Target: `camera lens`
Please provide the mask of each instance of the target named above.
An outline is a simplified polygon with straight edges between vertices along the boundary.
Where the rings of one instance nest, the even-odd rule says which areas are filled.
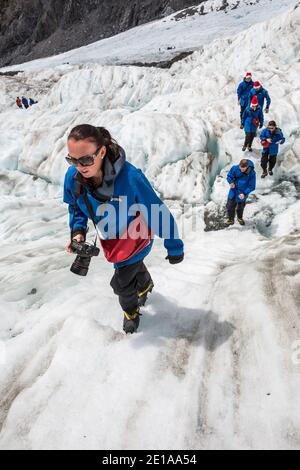
[[[91,259],[90,257],[83,257],[77,256],[75,260],[70,269],[72,273],[73,273],[80,276],[86,276],[88,272]]]

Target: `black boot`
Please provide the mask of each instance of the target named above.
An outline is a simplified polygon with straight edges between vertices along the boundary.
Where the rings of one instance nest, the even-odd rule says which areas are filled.
[[[140,317],[141,315],[139,311],[139,306],[135,311],[130,314],[124,311],[123,329],[126,334],[132,334],[136,332],[137,332],[139,325],[140,321]]]
[[[152,280],[151,280],[148,285],[143,291],[139,292],[138,293],[138,302],[140,307],[146,306],[145,305],[147,301],[148,297],[148,296],[152,291],[154,287],[154,284]]]
[[[264,170],[262,175],[261,178],[263,178],[263,179],[267,177],[268,175],[267,171],[265,170]]]
[[[226,221],[225,222],[226,225],[229,226],[234,225],[235,221],[234,223],[234,219],[233,219],[229,217],[228,217]]]
[[[239,218],[238,216],[238,221],[241,226],[245,226],[245,222],[243,218]]]

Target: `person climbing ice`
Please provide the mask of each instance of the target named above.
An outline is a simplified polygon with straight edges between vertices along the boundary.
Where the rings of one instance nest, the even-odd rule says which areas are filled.
[[[266,101],[266,105],[265,112],[268,113],[270,108],[271,103],[271,99],[269,93],[266,89],[262,87],[261,83],[259,81],[255,81],[252,90],[250,91],[248,104],[249,103],[250,104],[252,99],[256,96],[258,100],[259,105],[262,109],[263,111],[265,103]]]
[[[227,226],[234,225],[236,215],[240,225],[244,226],[245,222],[243,217],[244,211],[249,194],[256,189],[256,174],[253,162],[247,159],[241,160],[239,165],[234,165],[230,170],[227,176],[227,180],[230,186],[227,204],[227,210],[228,218],[226,221]]]
[[[260,137],[261,143],[263,147],[261,162],[261,166],[263,170],[262,179],[269,175],[272,176],[273,174],[273,170],[276,164],[277,160],[277,156],[279,152],[279,145],[285,144],[285,138],[281,129],[277,127],[276,121],[270,121],[267,128],[266,128],[261,132]]]
[[[248,149],[252,153],[252,145],[257,132],[258,127],[262,129],[264,122],[264,117],[262,109],[259,105],[258,100],[255,95],[252,99],[250,106],[247,107],[243,114],[242,119],[242,123],[241,128],[243,128],[245,132],[245,139],[244,144],[242,150],[245,151]]]
[[[64,200],[69,206],[71,237],[66,249],[70,253],[74,252],[74,245],[80,252],[85,250],[88,219],[92,220],[97,231],[101,236],[101,245],[106,259],[114,264],[115,272],[110,284],[114,292],[119,298],[119,302],[124,312],[123,327],[125,333],[135,333],[139,327],[141,307],[145,305],[148,295],[155,285],[144,263],[145,257],[151,252],[154,234],[164,239],[164,245],[168,254],[166,258],[170,264],[178,264],[184,260],[184,245],[179,236],[177,226],[173,216],[157,195],[142,171],[127,162],[125,152],[111,136],[107,129],[85,124],[74,127],[68,137],[68,155],[66,159],[70,167],[65,175],[64,190]],[[72,266],[71,271],[80,275],[87,275],[87,266],[84,258],[78,256]]]
[[[29,108],[29,104],[27,98],[23,96],[22,97],[22,103],[25,109],[28,109]]]
[[[33,105],[39,103],[31,98],[29,98],[29,105],[30,107],[33,106]]]
[[[254,83],[252,77],[252,73],[247,71],[246,75],[243,80],[239,85],[237,89],[238,103],[240,107],[240,118],[242,123],[242,117],[245,110],[247,106],[248,106],[250,93],[253,87]]]
[[[22,109],[23,108],[21,99],[18,97],[16,99],[16,104],[18,108]]]

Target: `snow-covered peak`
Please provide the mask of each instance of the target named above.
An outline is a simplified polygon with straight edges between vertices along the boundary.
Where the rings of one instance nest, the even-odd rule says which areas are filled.
[[[205,0],[207,1],[201,2],[201,4],[186,8],[172,15],[170,15],[169,20],[174,20],[179,21],[188,17],[196,15],[206,15],[213,12],[222,12],[227,13],[233,10],[239,10],[248,6],[254,7],[258,4],[264,0],[209,0]]]

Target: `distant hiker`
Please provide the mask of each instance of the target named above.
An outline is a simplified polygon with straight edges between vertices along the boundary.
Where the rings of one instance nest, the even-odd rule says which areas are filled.
[[[22,103],[26,110],[27,109],[28,109],[29,106],[27,98],[26,99],[23,95],[22,98]]]
[[[70,240],[66,248],[68,252],[78,254],[71,268],[73,273],[83,276],[87,274],[91,256],[97,256],[94,246],[85,244],[87,231],[88,219],[92,220],[99,236],[103,252],[107,260],[114,264],[115,272],[111,282],[114,293],[119,297],[120,304],[124,312],[123,327],[125,333],[133,333],[138,330],[140,319],[140,309],[145,303],[154,286],[151,276],[144,263],[144,259],[151,252],[155,234],[165,240],[164,244],[168,254],[167,259],[171,265],[183,262],[184,256],[184,246],[179,236],[176,223],[170,211],[157,195],[144,174],[126,160],[125,151],[112,138],[107,129],[84,124],[74,128],[68,136],[68,155],[66,159],[70,166],[65,176],[64,191],[64,202],[69,205],[70,225],[71,231]]]
[[[250,103],[253,97],[256,96],[259,104],[263,111],[265,102],[266,100],[266,105],[265,112],[268,113],[269,111],[270,106],[271,102],[271,99],[267,90],[263,88],[260,82],[256,81],[257,82],[254,82],[253,88],[250,93],[249,98],[249,103]]]
[[[21,99],[18,97],[17,96],[16,102],[16,106],[17,104],[18,108],[22,109],[23,108]]]
[[[235,224],[235,215],[237,214],[238,221],[240,225],[245,225],[243,217],[245,207],[247,199],[250,193],[256,189],[256,174],[252,160],[243,159],[240,164],[232,167],[227,176],[227,180],[230,186],[230,190],[227,203],[228,218],[226,224],[229,226]]]
[[[255,138],[258,127],[262,129],[264,121],[264,116],[261,108],[258,103],[257,97],[254,96],[249,107],[247,107],[243,114],[242,119],[242,123],[241,127],[244,128],[245,134],[245,141],[242,150],[246,151],[247,148],[252,153],[252,146],[254,138]]]
[[[242,117],[245,110],[247,106],[248,106],[250,93],[253,87],[254,83],[252,79],[252,75],[251,72],[247,72],[246,75],[243,80],[239,85],[237,91],[238,99],[238,103],[240,106],[240,116],[242,122]]]
[[[261,132],[260,137],[261,143],[263,147],[262,157],[261,162],[261,166],[263,170],[262,178],[265,178],[268,174],[268,170],[271,177],[273,174],[273,170],[276,164],[278,152],[279,152],[279,145],[284,144],[285,142],[285,138],[281,129],[277,127],[276,121],[270,121],[267,128],[266,128]]]
[[[29,98],[29,106],[31,107],[33,105],[38,103],[39,102],[35,101],[31,98]]]

